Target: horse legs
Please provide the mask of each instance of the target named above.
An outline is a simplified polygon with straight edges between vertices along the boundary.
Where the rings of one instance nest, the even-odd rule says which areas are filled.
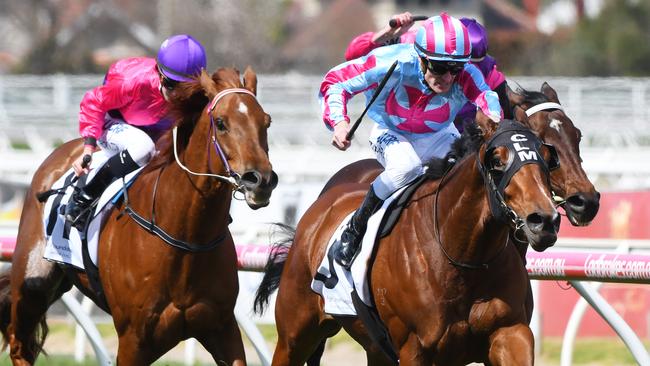
[[[198,336],[197,339],[212,356],[217,365],[223,364],[237,366],[242,366],[246,365],[246,360],[240,331],[234,315],[222,324],[219,329],[210,335]]]
[[[9,319],[3,319],[2,326],[3,333],[10,346],[10,356],[14,365],[32,365],[41,351],[48,331],[46,320],[46,314],[48,307],[70,288],[68,283],[64,283],[65,277],[62,271],[54,264],[43,259],[40,251],[36,249],[29,254],[27,258],[21,257],[15,259],[12,268],[9,283],[12,289],[7,294],[11,299],[2,299],[8,307],[11,300]],[[6,314],[5,304],[3,304],[3,314]]]
[[[312,292],[306,293],[301,291],[300,295],[286,296],[288,288],[283,288],[282,284],[276,302],[276,323],[278,334],[278,339],[273,357],[272,365],[277,366],[293,365],[297,366],[305,364],[312,354],[318,351],[319,346],[329,337],[337,333],[341,327],[333,318],[327,317],[321,312],[319,304],[319,295]],[[315,363],[315,360],[310,360],[310,363]],[[294,299],[302,299],[297,301]]]
[[[529,327],[523,324],[517,324],[512,326],[498,329],[490,336],[490,347],[488,356],[491,364],[496,366],[503,365],[512,365],[523,366],[528,365],[532,366],[534,361],[534,340],[532,332]]]

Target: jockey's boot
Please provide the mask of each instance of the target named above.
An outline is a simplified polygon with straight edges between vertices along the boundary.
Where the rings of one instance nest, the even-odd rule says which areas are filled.
[[[84,228],[86,223],[84,221],[86,212],[92,204],[110,184],[116,179],[122,177],[140,167],[134,162],[129,153],[125,150],[111,157],[101,166],[97,168],[97,171],[90,181],[87,181],[83,187],[77,187],[74,191],[65,209],[65,219],[80,230]]]
[[[365,233],[368,219],[374,213],[380,208],[384,201],[377,196],[371,184],[371,186],[363,202],[353,215],[343,232],[340,241],[336,244],[339,248],[335,248],[335,260],[343,267],[350,271],[352,263],[358,254],[361,241]]]

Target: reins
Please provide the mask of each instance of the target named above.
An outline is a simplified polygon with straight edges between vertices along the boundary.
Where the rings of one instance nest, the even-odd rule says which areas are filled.
[[[502,247],[494,256],[484,263],[471,263],[461,262],[453,259],[445,249],[440,234],[438,215],[438,200],[439,194],[443,187],[444,180],[445,178],[455,165],[455,160],[454,164],[450,165],[445,171],[441,179],[435,194],[434,203],[434,232],[440,249],[451,265],[465,269],[477,270],[481,269],[484,270],[488,269],[490,264],[496,260],[506,248],[508,243],[507,237],[504,245]],[[509,216],[515,225],[515,231],[519,230],[524,224],[523,220],[511,209],[505,204],[502,197],[496,189],[494,182],[490,179],[495,191],[498,195],[500,202],[506,210],[506,213],[511,213]]]

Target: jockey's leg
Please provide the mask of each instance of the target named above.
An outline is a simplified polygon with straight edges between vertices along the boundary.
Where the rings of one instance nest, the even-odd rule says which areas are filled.
[[[98,142],[102,149],[111,157],[101,166],[97,168],[94,175],[90,174],[84,187],[75,191],[66,208],[65,216],[68,221],[75,223],[77,227],[83,227],[83,223],[77,222],[81,215],[95,199],[99,197],[109,184],[116,179],[122,177],[147,163],[155,151],[155,144],[149,135],[145,132],[120,120],[110,120],[107,127]]]
[[[83,187],[81,187],[74,192],[70,200],[66,206],[65,219],[75,224],[83,213],[101,194],[114,180],[124,176],[133,171],[139,167],[131,157],[128,151],[123,151],[108,159],[103,165],[99,167],[93,177],[89,179]]]
[[[367,227],[367,222],[371,215],[375,213],[383,204],[384,200],[378,197],[374,190],[372,184],[362,204],[356,211],[341,235],[341,240],[337,243],[338,247],[335,250],[335,260],[342,266],[349,269],[354,259],[358,253],[359,246]]]
[[[378,161],[386,168],[372,184],[361,207],[356,211],[341,236],[341,240],[335,244],[335,259],[340,265],[349,270],[359,250],[362,239],[366,229],[368,219],[383,203],[392,193],[408,184],[424,173],[423,163],[434,157],[442,158],[449,152],[451,144],[459,137],[457,129],[452,124],[433,135],[409,136],[403,135],[395,131],[380,127],[376,125],[372,130],[370,138],[371,147],[375,151]]]

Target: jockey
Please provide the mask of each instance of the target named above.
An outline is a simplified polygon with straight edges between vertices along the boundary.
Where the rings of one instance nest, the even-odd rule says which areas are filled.
[[[393,62],[397,59],[397,65],[392,75],[368,112],[369,117],[375,121],[369,140],[378,160],[386,168],[373,182],[361,206],[354,214],[341,236],[335,256],[338,263],[349,269],[355,257],[369,218],[393,192],[409,183],[424,173],[423,163],[433,158],[444,158],[449,151],[452,143],[460,136],[452,121],[468,100],[474,102],[488,117],[497,122],[503,117],[497,94],[489,88],[478,68],[468,62],[471,55],[471,46],[467,29],[459,20],[444,13],[427,19],[417,33],[414,44],[399,44],[377,48],[365,56],[344,63],[331,69],[325,76],[320,88],[320,100],[323,111],[323,120],[333,132],[332,144],[341,150],[346,150],[350,145],[347,135],[350,128],[346,102],[353,96],[364,91],[368,101]]]
[[[206,66],[206,57],[204,47],[190,35],[175,35],[164,41],[159,50],[156,59],[148,57],[129,58],[117,61],[109,69],[102,84],[86,93],[80,104],[79,123],[80,134],[84,141],[83,153],[73,162],[72,166],[77,176],[88,173],[92,154],[98,145],[111,157],[101,166],[93,170],[95,174],[88,174],[85,184],[75,191],[66,207],[65,219],[75,224],[82,213],[103,191],[111,182],[147,164],[155,152],[154,142],[162,133],[171,127],[172,121],[168,114],[168,100],[178,82],[186,82],[199,75]]]
[[[461,23],[467,28],[472,46],[472,52],[470,62],[476,66],[482,73],[486,82],[491,89],[497,92],[505,118],[512,119],[512,112],[507,95],[507,84],[504,74],[498,70],[496,60],[488,54],[488,41],[486,29],[473,18],[460,18]],[[374,49],[386,45],[401,43],[414,43],[417,31],[410,29],[414,23],[412,13],[406,12],[390,17],[399,25],[393,28],[388,25],[376,32],[366,32],[354,38],[350,43],[345,53],[346,60],[351,60],[365,55]],[[457,127],[462,131],[463,122],[475,120],[476,106],[469,101],[458,115],[455,122]]]

